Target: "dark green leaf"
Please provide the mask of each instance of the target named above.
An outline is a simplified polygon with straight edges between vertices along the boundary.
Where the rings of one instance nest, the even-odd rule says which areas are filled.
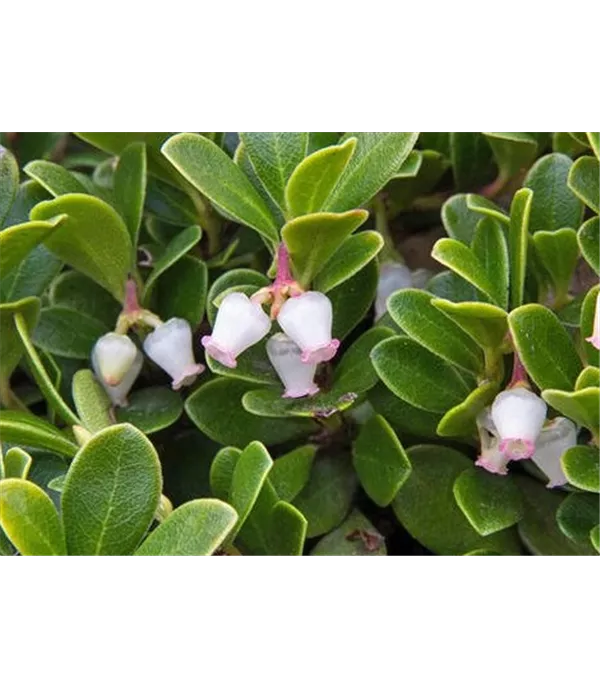
[[[384,416],[394,429],[404,437],[408,436],[430,438],[437,436],[436,429],[443,415],[415,407],[396,396],[381,382],[368,392],[368,399],[376,412]]]
[[[556,516],[558,525],[563,534],[576,543],[583,545],[588,545],[590,540],[590,533],[592,529],[598,525],[599,518],[598,497],[590,494],[571,494],[560,504]]]
[[[179,394],[166,387],[151,387],[135,391],[129,395],[129,403],[127,407],[115,409],[118,422],[129,422],[146,434],[151,434],[174,424],[179,418],[183,411],[183,404]]]
[[[50,353],[67,358],[86,359],[90,357],[92,349],[99,337],[106,333],[106,325],[86,313],[59,306],[42,309],[39,321],[32,335],[32,340],[35,345]]]
[[[588,263],[595,271],[600,276],[600,221],[598,217],[592,217],[581,225],[578,232],[578,241],[581,252]]]
[[[487,283],[492,285],[493,291],[490,295],[501,308],[508,308],[509,282],[509,260],[508,247],[503,229],[496,221],[489,218],[484,218],[478,223],[471,246],[471,250],[483,269],[487,278]]]
[[[476,227],[481,218],[480,214],[474,211],[468,207],[467,202],[468,196],[465,194],[457,194],[448,199],[443,205],[441,211],[441,219],[448,236],[465,244],[470,245],[473,238]]]
[[[107,330],[113,329],[122,307],[110,293],[85,276],[75,271],[67,271],[60,274],[52,283],[49,295],[51,305],[65,308],[85,314],[90,314],[105,325]]]
[[[557,294],[564,297],[568,293],[570,285],[579,257],[579,250],[577,238],[577,234],[574,230],[565,228],[551,232],[539,231],[533,237],[533,242],[539,259],[551,278]],[[516,306],[521,304],[512,304]]]
[[[342,524],[336,529],[321,539],[311,551],[311,556],[385,556],[387,552],[384,538],[361,512],[354,510]]]
[[[276,459],[269,474],[269,479],[278,496],[286,502],[292,502],[308,482],[317,449],[315,445],[306,445],[297,448],[286,454]]]
[[[22,313],[28,330],[32,330],[37,323],[40,311],[40,302],[38,298],[30,297],[11,303],[0,303],[0,329],[1,333],[0,342],[0,379],[8,380],[23,355],[24,348],[17,330],[14,318],[15,313]]]
[[[378,279],[378,269],[375,261],[371,261],[352,277],[328,292],[328,296],[332,303],[333,315],[333,337],[343,340],[366,315],[375,298]]]
[[[164,321],[174,317],[186,319],[194,329],[201,323],[204,315],[208,277],[208,271],[205,263],[194,256],[186,255],[177,261],[177,263],[167,270],[158,278],[155,289],[156,311]]]
[[[475,302],[487,302],[489,299],[474,286],[458,275],[449,271],[443,271],[431,278],[427,284],[427,290],[436,296],[459,304],[464,301]]]
[[[377,326],[371,329],[361,335],[347,350],[336,368],[332,388],[342,394],[348,393],[361,394],[367,391],[377,383],[378,377],[370,359],[370,353],[377,344],[393,336],[394,332],[389,328]]]
[[[600,492],[600,464],[598,452],[593,446],[577,446],[569,449],[565,452],[561,458],[561,463],[566,476],[571,484],[580,489],[596,493]]]
[[[508,330],[507,313],[502,309],[491,304],[472,302],[453,303],[444,299],[433,299],[430,304],[439,309],[484,348],[495,350],[502,344]]]
[[[595,212],[598,213],[600,204],[600,163],[596,157],[588,156],[584,156],[577,159],[573,164],[569,172],[568,181],[569,187],[573,193]]]
[[[146,190],[147,169],[146,152],[145,144],[139,140],[126,146],[120,154],[114,177],[114,188],[116,205],[125,221],[131,240],[132,246],[136,248],[143,213]]]
[[[493,167],[493,157],[490,145],[484,136],[478,132],[452,132],[450,136],[450,155],[453,167],[455,183],[458,190],[472,190],[483,184],[490,176],[490,172]]]
[[[512,308],[516,308],[522,305],[523,300],[527,262],[527,253],[529,230],[529,224],[532,205],[533,193],[528,189],[521,189],[514,195],[511,207],[509,233],[510,291],[510,303]]]

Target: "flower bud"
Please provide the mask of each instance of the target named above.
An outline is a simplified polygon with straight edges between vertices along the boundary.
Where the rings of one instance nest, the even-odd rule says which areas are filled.
[[[600,350],[600,293],[599,291],[596,301],[594,320],[593,331],[591,336],[585,339],[586,341],[592,344],[595,348]]]
[[[297,345],[286,335],[282,333],[277,333],[269,339],[266,346],[267,354],[271,363],[284,385],[285,389],[284,398],[299,398],[316,394],[320,389],[313,381],[317,365],[316,363],[302,363],[301,358],[301,352]]]
[[[136,355],[133,363],[119,384],[114,386],[108,385],[101,376],[96,357],[92,354],[92,366],[95,374],[111,400],[113,406],[117,406],[124,407],[128,405],[127,396],[129,392],[140,372],[143,364],[143,355],[136,347]]]
[[[143,343],[144,351],[154,362],[172,377],[172,390],[177,390],[184,386],[188,386],[194,383],[198,374],[204,370],[204,366],[195,362],[192,347],[192,333],[190,325],[186,320],[179,318],[171,318],[170,320],[157,326],[155,330],[147,336]]]
[[[545,422],[547,407],[544,401],[532,392],[522,387],[516,387],[504,391],[497,395],[492,405],[491,416],[500,438],[499,450],[512,460],[518,460],[532,457],[535,451],[535,443]]]
[[[113,387],[120,384],[135,361],[138,351],[136,346],[128,336],[112,332],[104,335],[97,340],[92,352],[92,359],[97,377],[105,384]]]
[[[271,321],[258,303],[253,303],[244,293],[234,292],[225,297],[219,307],[214,327],[211,335],[202,338],[202,344],[206,350],[207,354],[228,368],[235,368],[237,364],[236,357],[259,341],[270,331]]]
[[[551,488],[561,486],[568,482],[561,465],[561,457],[567,450],[577,444],[577,428],[571,420],[563,417],[557,417],[542,430],[538,439],[535,453],[531,459],[549,479],[547,487]]]
[[[339,340],[331,338],[332,320],[332,305],[328,297],[319,292],[310,291],[287,300],[282,307],[277,318],[278,322],[285,334],[293,340],[301,350],[301,362],[315,364],[331,360],[335,355],[339,346]]]

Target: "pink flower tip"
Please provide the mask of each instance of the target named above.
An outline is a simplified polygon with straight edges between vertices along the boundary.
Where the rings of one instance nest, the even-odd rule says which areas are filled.
[[[205,366],[201,364],[193,364],[185,367],[180,376],[172,381],[172,389],[175,391],[179,390],[181,387],[193,384],[197,376],[205,370]]]
[[[329,343],[312,350],[304,350],[301,355],[301,359],[302,363],[312,364],[316,364],[329,361],[335,356],[339,347],[340,343],[338,339],[332,339]]]
[[[506,438],[500,442],[499,449],[504,455],[512,460],[521,460],[531,458],[535,452],[535,445],[533,441],[519,438]]]
[[[232,369],[237,367],[237,362],[235,357],[231,351],[223,348],[216,343],[211,336],[204,336],[201,340],[201,344],[205,349],[207,354],[212,358],[228,368]]]
[[[308,388],[296,389],[286,389],[285,393],[282,396],[282,398],[290,398],[294,399],[309,396],[311,397],[317,394],[321,390],[317,385],[313,383]]]
[[[484,456],[479,456],[477,461],[475,463],[476,466],[483,468],[489,472],[500,475],[508,475],[508,470],[506,464],[500,465],[489,460]]]
[[[600,350],[600,334],[594,334],[593,336],[586,338],[585,342],[588,342],[597,349]]]

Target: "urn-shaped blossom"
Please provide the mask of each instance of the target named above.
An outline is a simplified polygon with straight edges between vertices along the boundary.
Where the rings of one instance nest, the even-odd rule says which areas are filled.
[[[132,340],[126,335],[111,332],[104,335],[97,340],[92,352],[92,361],[96,375],[105,385],[114,387],[120,384],[132,366],[136,358],[138,350]]]
[[[334,357],[339,346],[339,340],[333,339],[331,335],[332,325],[332,305],[328,297],[320,292],[310,291],[287,300],[282,307],[277,318],[279,324],[286,335],[295,342],[301,350],[301,362],[315,364],[328,361]]]
[[[301,350],[288,336],[282,333],[277,333],[269,339],[266,346],[267,353],[270,361],[285,387],[284,398],[299,398],[316,394],[320,389],[314,382],[314,377],[317,365],[316,363],[303,363],[301,359]]]
[[[177,390],[184,386],[192,385],[197,376],[204,370],[204,366],[195,362],[192,347],[192,333],[190,325],[186,320],[179,318],[172,318],[166,322],[161,324],[144,339],[144,350],[150,359],[171,376],[173,389]]]
[[[517,387],[503,391],[497,395],[492,405],[491,416],[500,440],[499,448],[510,460],[518,460],[532,457],[535,452],[535,444],[545,421],[547,409],[545,402],[531,391],[521,387]]]
[[[595,348],[600,350],[600,291],[596,299],[594,320],[593,329],[592,335],[585,340],[592,344]]]
[[[546,487],[551,488],[561,486],[568,482],[561,465],[561,458],[565,451],[577,444],[577,428],[571,420],[563,417],[557,417],[542,430],[537,441],[535,454],[531,457],[533,461],[547,477],[549,481]]]
[[[136,348],[135,358],[129,369],[125,374],[120,383],[112,386],[106,383],[101,374],[98,362],[98,358],[95,354],[95,350],[92,354],[92,367],[96,376],[102,385],[114,406],[126,407],[128,404],[127,396],[139,374],[143,364],[143,354]]]
[[[236,358],[244,351],[260,341],[269,331],[271,327],[271,320],[259,304],[252,302],[244,293],[234,292],[226,296],[220,304],[212,334],[202,338],[202,344],[205,348],[208,355],[228,368],[235,368],[237,364]]]

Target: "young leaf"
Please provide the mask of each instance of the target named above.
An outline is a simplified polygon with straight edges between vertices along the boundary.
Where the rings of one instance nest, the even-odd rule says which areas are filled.
[[[139,231],[142,220],[146,190],[147,169],[146,150],[144,142],[140,141],[135,141],[126,146],[120,154],[114,177],[114,189],[116,205],[125,221],[134,249],[137,247]]]
[[[382,415],[373,415],[361,429],[360,433],[353,447],[353,464],[362,485],[368,496],[380,507],[384,507],[390,504],[398,491],[410,475],[411,465],[405,451],[393,430]]]
[[[560,390],[572,390],[582,367],[573,342],[555,314],[540,304],[529,304],[516,309],[508,317],[509,325],[514,344],[530,376],[540,389],[554,388]]]
[[[344,171],[356,148],[356,139],[350,138],[342,144],[323,148],[311,154],[300,163],[293,172],[285,189],[286,206],[293,217],[315,213],[322,210],[327,199]]]
[[[2,464],[0,472],[0,479],[15,478],[26,480],[32,464],[32,457],[25,451],[18,447],[11,447],[6,453],[4,457],[0,457],[0,464]]]
[[[568,185],[572,192],[597,214],[599,212],[600,200],[600,163],[596,157],[588,156],[582,156],[574,162],[569,172],[568,179]]]
[[[508,236],[510,271],[510,303],[512,308],[517,308],[523,304],[523,300],[527,262],[527,253],[529,230],[529,224],[532,205],[533,194],[530,189],[520,189],[514,196],[511,204],[509,232]]]
[[[593,366],[586,366],[582,371],[576,380],[575,389],[576,391],[590,387],[600,387],[600,368]]]
[[[243,173],[222,149],[207,138],[196,134],[182,133],[170,138],[162,147],[162,152],[172,165],[196,188],[200,191],[220,210],[237,221],[255,229],[271,243],[278,242],[278,234],[273,217],[266,204]]]
[[[482,383],[475,389],[459,404],[448,410],[439,422],[437,429],[437,434],[443,437],[462,437],[466,438],[476,436],[476,418],[485,407],[490,405],[500,390],[498,382],[488,381]]]
[[[443,205],[441,211],[441,217],[444,228],[449,237],[470,246],[477,225],[481,218],[480,214],[468,207],[467,202],[468,196],[465,194],[457,194],[448,199]]]
[[[127,407],[117,408],[116,415],[118,422],[125,423],[130,423],[146,434],[151,434],[173,425],[179,418],[183,411],[183,403],[179,394],[166,387],[151,387],[134,391],[129,397],[129,403]]]
[[[128,423],[107,428],[99,432],[80,450],[69,468],[62,496],[62,510],[68,551],[70,555],[128,555],[132,553],[150,526],[160,498],[162,483],[159,459],[153,446],[141,432]]]
[[[61,556],[66,554],[64,533],[58,514],[51,500],[42,489],[33,483],[22,479],[8,479],[0,481],[0,525],[22,556],[46,556],[50,555]]]
[[[119,302],[123,299],[125,282],[131,267],[132,244],[126,226],[116,211],[103,201],[88,195],[78,194],[68,194],[53,200],[40,203],[31,211],[31,220],[36,221],[48,221],[58,215],[64,214],[68,216],[45,241],[46,246],[62,260],[89,277],[112,293]],[[98,227],[102,227],[102,231],[98,231]]]
[[[46,160],[35,160],[28,163],[23,170],[28,176],[37,182],[49,192],[52,196],[56,197],[67,194],[87,194],[89,189],[73,174],[60,165]]]
[[[303,216],[290,221],[284,226],[281,233],[290,254],[296,278],[303,286],[308,287],[312,280],[335,253],[342,243],[359,227],[366,221],[368,214],[365,210],[352,210],[341,214],[322,212]]]
[[[6,410],[1,410],[0,415],[0,437],[2,441],[32,447],[37,447],[59,453],[68,457],[74,457],[79,447],[70,440],[52,425],[32,414]]]
[[[579,250],[577,238],[577,234],[574,230],[565,228],[551,232],[540,231],[533,235],[533,241],[538,258],[552,279],[557,295],[563,296],[568,294],[569,288],[579,257]],[[512,304],[516,306],[521,304]]]
[[[487,198],[476,194],[467,194],[466,199],[466,205],[469,210],[499,222],[503,225],[509,226],[510,219],[506,212],[493,202]]]
[[[46,221],[28,222],[5,229],[0,234],[0,274],[4,275],[20,264],[37,245],[49,237],[67,217],[62,215]]]
[[[587,262],[594,270],[600,276],[600,219],[597,217],[592,217],[580,226],[577,237],[580,249],[582,254]]]
[[[310,553],[311,556],[386,556],[387,550],[384,538],[361,512],[354,510],[340,526],[320,540]]]
[[[188,502],[174,510],[161,525],[149,535],[134,554],[138,556],[210,556],[220,547],[236,523],[237,517],[235,510],[230,505],[215,499],[197,499]]]
[[[83,369],[75,373],[72,383],[72,392],[74,403],[83,425],[87,430],[93,434],[113,424],[110,415],[111,402],[105,391],[97,381],[91,370]]]
[[[543,399],[560,413],[572,419],[578,425],[586,426],[596,437],[600,436],[600,390],[596,387],[591,387],[577,391],[571,392],[558,389],[546,389],[542,394]]]
[[[12,153],[4,147],[0,145],[0,227],[2,227],[3,221],[7,216],[17,194],[19,183],[19,172],[18,165]]]
[[[596,493],[600,493],[600,462],[597,450],[591,446],[580,446],[582,445],[569,448],[561,457],[561,464],[570,484],[580,489]]]

